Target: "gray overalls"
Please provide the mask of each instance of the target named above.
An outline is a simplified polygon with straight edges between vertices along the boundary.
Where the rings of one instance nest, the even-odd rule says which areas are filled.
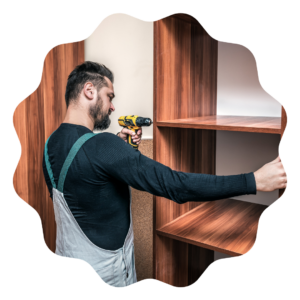
[[[122,247],[113,251],[103,249],[93,244],[83,232],[75,219],[68,206],[63,193],[64,183],[69,167],[80,148],[86,141],[97,134],[92,133],[87,133],[80,137],[73,145],[63,165],[59,178],[57,189],[54,179],[48,155],[48,142],[51,136],[48,139],[45,146],[45,160],[48,173],[52,184],[54,211],[57,228],[56,245],[56,249],[55,253],[62,256],[82,259],[89,263],[95,270],[105,283],[113,286],[120,287],[126,286],[136,282],[136,275],[134,253],[134,240],[131,209],[131,192],[129,186],[130,200],[130,227]]]

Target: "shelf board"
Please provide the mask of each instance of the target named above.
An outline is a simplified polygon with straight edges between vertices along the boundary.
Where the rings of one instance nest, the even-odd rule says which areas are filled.
[[[281,134],[281,117],[263,117],[241,116],[230,116],[214,115],[212,116],[208,116],[191,118],[170,120],[166,121],[160,121],[156,122],[158,127],[170,127],[185,128],[200,129],[221,130],[232,131],[249,132],[266,133],[277,134]]]
[[[255,242],[259,218],[262,213],[268,206],[231,199],[225,199],[223,200],[204,202],[192,210],[160,228],[156,230],[157,234],[187,243],[224,253],[232,256],[236,256],[244,254],[250,250]]]

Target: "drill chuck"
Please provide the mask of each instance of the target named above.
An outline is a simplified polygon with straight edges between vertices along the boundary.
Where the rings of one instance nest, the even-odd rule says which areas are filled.
[[[152,120],[149,118],[137,117],[136,122],[136,126],[140,127],[145,126],[150,126],[152,124]]]

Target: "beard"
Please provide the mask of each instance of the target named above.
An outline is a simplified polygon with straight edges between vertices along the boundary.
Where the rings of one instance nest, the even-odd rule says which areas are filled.
[[[92,118],[93,118],[94,122],[94,130],[103,130],[107,129],[110,125],[111,121],[109,117],[109,112],[106,113],[102,111],[103,103],[103,102],[99,95],[97,101],[97,102],[94,106],[90,106],[89,113]]]

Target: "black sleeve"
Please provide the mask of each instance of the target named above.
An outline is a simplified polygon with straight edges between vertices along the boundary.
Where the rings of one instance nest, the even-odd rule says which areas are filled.
[[[110,133],[102,133],[100,137],[95,137],[97,140],[97,167],[110,176],[125,183],[134,188],[142,191],[146,191],[154,195],[164,197],[179,203],[184,203],[188,201],[207,201],[224,199],[225,198],[248,194],[256,194],[256,185],[253,173],[225,176],[221,176],[180,172],[176,171],[143,155],[137,150],[134,149],[120,138]]]

